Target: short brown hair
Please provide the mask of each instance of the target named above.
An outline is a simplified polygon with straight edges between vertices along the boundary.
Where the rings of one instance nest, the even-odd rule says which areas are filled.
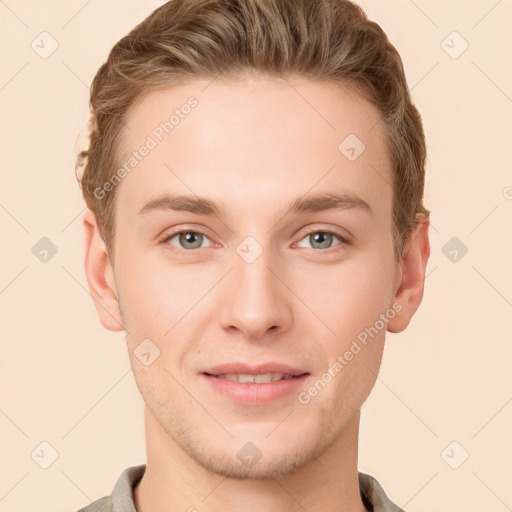
[[[120,144],[124,120],[130,107],[149,91],[172,86],[187,79],[216,77],[220,74],[230,77],[241,77],[245,71],[253,71],[271,76],[297,75],[310,79],[350,85],[379,110],[393,168],[393,239],[396,259],[401,257],[405,242],[417,223],[417,213],[430,214],[423,204],[426,152],[425,138],[420,114],[412,103],[400,56],[379,25],[369,19],[363,9],[348,0],[170,0],[156,10],[114,45],[106,61],[99,69],[92,83],[90,99],[90,142],[88,150],[80,152],[77,168],[83,167],[82,177],[77,175],[87,206],[94,213],[111,259],[113,255],[115,228],[115,189],[100,198],[94,192],[110,179],[119,164]]]

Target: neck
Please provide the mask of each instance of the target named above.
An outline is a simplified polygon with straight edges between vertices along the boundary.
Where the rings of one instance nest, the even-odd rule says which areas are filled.
[[[360,414],[356,414],[349,422],[336,440],[317,458],[304,468],[279,480],[241,480],[227,479],[206,470],[175,444],[146,407],[145,416],[147,461],[145,474],[134,490],[135,504],[138,512],[169,512],[175,510],[210,512],[221,510],[252,512],[257,511],[280,512],[285,509],[291,512],[317,512],[367,512],[360,496],[357,466],[358,435]]]

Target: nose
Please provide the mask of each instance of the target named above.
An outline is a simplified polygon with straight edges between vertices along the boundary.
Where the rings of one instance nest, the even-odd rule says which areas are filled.
[[[292,322],[291,295],[283,281],[287,278],[283,275],[282,266],[271,260],[271,256],[265,249],[256,260],[249,263],[237,254],[233,256],[234,267],[227,277],[223,290],[220,320],[223,328],[229,331],[237,331],[243,334],[246,339],[252,341],[264,339],[266,335],[271,336],[289,329]]]

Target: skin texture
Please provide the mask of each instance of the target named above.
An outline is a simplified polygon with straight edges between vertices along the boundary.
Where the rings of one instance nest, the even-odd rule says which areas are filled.
[[[348,87],[299,79],[252,77],[237,81],[199,80],[147,94],[130,112],[123,141],[123,163],[171,113],[193,95],[199,104],[117,185],[115,263],[112,267],[91,211],[84,215],[87,278],[102,325],[113,331],[125,330],[134,376],[145,403],[147,470],[134,495],[138,509],[147,512],[170,510],[293,511],[364,511],[357,479],[357,456],[360,409],[375,383],[382,356],[386,331],[399,332],[406,328],[422,299],[426,264],[429,256],[428,220],[423,218],[407,241],[402,259],[397,262],[392,253],[392,172],[377,109]],[[254,406],[239,405],[213,391],[199,374],[210,366],[238,360],[252,364],[274,361],[292,365],[311,373],[302,389],[307,389],[345,353],[361,331],[372,325],[395,303],[401,310],[304,406],[293,393],[267,405]],[[225,204],[224,217],[181,211],[164,210],[138,215],[145,204],[163,193],[190,194]],[[369,204],[372,211],[357,207],[285,215],[286,209],[298,196],[338,192],[355,194]],[[367,148],[355,161],[349,161],[337,148],[349,133],[357,134]],[[161,352],[148,367],[133,355],[136,348],[147,337]],[[262,253],[250,264],[236,250],[248,235],[260,244]],[[262,458],[249,468],[236,455],[248,441],[258,448]],[[317,242],[314,235],[331,229],[351,241],[348,245],[335,236]],[[164,240],[178,230],[204,233],[189,242],[177,236]]]

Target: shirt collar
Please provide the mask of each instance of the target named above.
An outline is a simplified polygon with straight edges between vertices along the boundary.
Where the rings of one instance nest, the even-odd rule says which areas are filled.
[[[135,507],[133,491],[135,487],[142,478],[146,468],[145,464],[136,466],[128,467],[121,474],[116,483],[111,496],[112,507],[110,512],[137,512]],[[366,508],[372,512],[404,512],[403,510],[390,501],[381,485],[373,476],[360,472],[358,473],[361,496]]]

